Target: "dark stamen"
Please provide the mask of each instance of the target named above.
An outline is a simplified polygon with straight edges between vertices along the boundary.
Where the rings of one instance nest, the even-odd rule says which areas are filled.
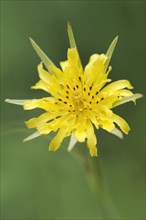
[[[58,100],[61,101],[63,100],[59,98]]]
[[[81,77],[79,77],[80,82],[81,81]]]
[[[98,93],[99,92],[96,92],[96,96]]]
[[[90,92],[88,94],[90,97]]]
[[[94,99],[94,96],[92,96],[92,99]]]
[[[66,96],[67,100],[69,97],[70,96]]]
[[[67,104],[66,100],[64,103],[65,104]]]

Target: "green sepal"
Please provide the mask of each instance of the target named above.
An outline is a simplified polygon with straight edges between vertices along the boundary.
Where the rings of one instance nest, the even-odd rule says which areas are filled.
[[[47,56],[40,48],[35,42],[33,39],[29,38],[32,45],[37,54],[40,58],[50,73],[53,73],[52,69],[51,71],[51,66],[55,66],[55,65]]]
[[[116,36],[110,45],[106,53],[106,55],[108,58],[105,64],[105,73],[106,71],[108,66],[111,59],[113,53],[118,40],[118,36]]]

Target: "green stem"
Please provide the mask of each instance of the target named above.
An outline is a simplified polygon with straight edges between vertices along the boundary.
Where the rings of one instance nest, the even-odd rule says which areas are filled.
[[[76,148],[76,150],[74,150],[76,156],[80,162],[83,166],[88,180],[91,186],[91,188],[93,192],[96,196],[97,203],[99,211],[100,211],[100,215],[103,220],[119,220],[117,212],[113,204],[110,194],[107,189],[107,184],[104,183],[104,178],[102,174],[102,170],[100,166],[99,159],[100,158],[93,158],[89,155],[88,155],[84,152],[82,152]]]

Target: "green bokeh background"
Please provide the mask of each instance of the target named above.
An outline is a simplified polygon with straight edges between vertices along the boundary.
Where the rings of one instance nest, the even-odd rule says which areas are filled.
[[[144,19],[145,9],[145,1],[32,1],[10,1],[2,0],[1,5],[1,103],[2,114],[1,121],[2,127],[1,162],[1,219],[5,220],[18,219],[33,219],[37,220],[48,219],[103,219],[99,215],[99,208],[96,202],[96,195],[92,192],[85,176],[84,170],[80,163],[70,154],[66,150],[68,140],[65,141],[60,149],[56,153],[48,152],[47,148],[52,137],[41,137],[23,144],[21,140],[33,132],[25,127],[24,121],[39,114],[39,111],[23,111],[21,107],[4,103],[5,98],[27,99],[28,98],[38,98],[47,95],[43,92],[30,90],[30,86],[34,84],[38,79],[36,66],[40,61],[32,48],[28,39],[31,36],[58,66],[60,60],[66,60],[66,51],[69,46],[66,29],[67,21],[71,22],[73,28],[81,58],[84,65],[88,62],[89,56],[94,53],[104,53],[115,36],[119,34],[119,41],[113,56],[111,63],[113,69],[110,74],[111,80],[125,79],[129,79],[134,86],[134,92],[145,93],[145,23]],[[122,141],[115,137],[103,131],[97,131],[99,155],[98,159],[101,165],[102,172],[113,202],[121,220],[140,220],[144,219],[145,201],[145,153],[144,147],[145,135],[145,111],[144,102],[145,98],[137,101],[136,107],[131,102],[114,110],[126,119],[130,125],[132,131]],[[77,144],[77,147],[83,148],[87,144]]]

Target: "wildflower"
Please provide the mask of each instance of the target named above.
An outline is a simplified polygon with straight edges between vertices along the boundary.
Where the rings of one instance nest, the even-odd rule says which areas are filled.
[[[68,151],[71,151],[77,141],[84,142],[87,138],[87,146],[89,149],[91,156],[97,156],[97,146],[96,148],[97,140],[94,131],[94,127],[97,129],[101,128],[121,138],[123,137],[122,131],[127,135],[130,129],[130,128],[126,121],[111,110],[115,107],[130,101],[134,101],[143,96],[140,94],[133,94],[129,89],[133,88],[128,80],[119,80],[105,86],[106,83],[111,81],[108,77],[109,73],[112,69],[111,66],[108,67],[110,60],[118,39],[118,37],[115,38],[111,44],[106,54],[94,54],[90,57],[89,62],[83,69],[76,45],[73,33],[70,24],[68,24],[68,32],[70,44],[70,47],[67,52],[67,60],[63,62],[60,62],[61,69],[55,66],[55,65],[45,54],[31,38],[30,40],[33,47],[42,61],[38,66],[38,72],[40,79],[31,89],[41,89],[51,94],[44,98],[29,100],[15,100],[7,99],[6,102],[23,106],[25,110],[29,110],[37,108],[42,108],[45,112],[38,117],[26,121],[27,128],[36,129],[36,132],[23,140],[27,141],[42,135],[47,135],[52,131],[57,133],[49,145],[49,150],[56,151],[59,147],[66,136],[71,136]],[[121,130],[121,131],[116,127],[117,125]],[[45,65],[46,69],[42,66]]]

